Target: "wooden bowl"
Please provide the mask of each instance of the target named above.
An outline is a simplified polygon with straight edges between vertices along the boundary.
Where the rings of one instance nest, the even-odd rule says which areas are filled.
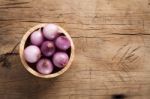
[[[56,77],[62,74],[66,71],[67,71],[67,70],[71,65],[74,58],[74,45],[72,40],[69,34],[70,33],[67,33],[64,29],[59,26],[58,27],[61,32],[64,33],[65,36],[70,40],[71,44],[71,52],[68,64],[62,69],[59,71],[58,72],[46,75],[42,74],[31,68],[25,60],[24,57],[24,51],[25,45],[27,41],[27,40],[29,37],[31,33],[40,28],[45,26],[46,25],[48,24],[40,24],[38,25],[37,25],[28,30],[23,37],[20,44],[19,54],[20,54],[21,61],[23,65],[27,70],[28,71],[32,74],[38,77],[45,78],[51,78]]]

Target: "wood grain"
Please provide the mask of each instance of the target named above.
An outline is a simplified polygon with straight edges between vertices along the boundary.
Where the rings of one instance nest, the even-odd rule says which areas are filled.
[[[0,0],[0,47],[0,98],[3,99],[112,99],[112,95],[121,94],[125,95],[127,99],[150,99],[150,60],[150,0],[39,0]],[[22,65],[18,54],[5,54],[13,49],[14,46],[19,42],[26,31],[31,27],[40,23],[55,23],[61,26],[70,33],[74,41],[76,50],[75,59],[70,69],[66,73],[59,77],[54,79],[45,80],[37,78],[28,73]],[[18,48],[16,48],[15,53],[18,52]]]

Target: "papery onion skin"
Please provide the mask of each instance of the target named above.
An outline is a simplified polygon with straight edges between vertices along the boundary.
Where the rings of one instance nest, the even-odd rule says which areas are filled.
[[[24,57],[26,61],[30,63],[34,63],[38,61],[39,60],[41,56],[41,52],[39,48],[38,47],[34,45],[31,45],[27,47],[24,49]]]
[[[41,31],[41,29],[38,30],[33,32],[30,37],[31,43],[34,45],[40,46],[44,39],[43,35]]]
[[[48,57],[52,56],[55,51],[55,46],[53,42],[51,41],[47,41],[43,42],[43,44],[41,46],[41,52],[42,52],[44,56]]]
[[[71,47],[71,45],[69,39],[65,36],[60,36],[56,39],[55,43],[57,47],[58,48],[62,50],[66,50]]]
[[[66,66],[69,60],[69,59],[68,55],[64,52],[56,52],[53,56],[52,60],[53,60],[54,65],[59,68],[62,68]]]
[[[44,26],[43,30],[43,34],[45,38],[49,40],[53,40],[57,37],[59,33],[58,32],[58,26],[54,24],[46,24],[48,25]]]
[[[40,59],[37,64],[36,67],[37,71],[42,74],[48,74],[52,73],[53,69],[53,65],[49,59],[43,58],[45,59]]]

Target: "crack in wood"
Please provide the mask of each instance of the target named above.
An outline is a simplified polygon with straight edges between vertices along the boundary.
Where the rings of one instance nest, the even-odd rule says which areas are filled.
[[[146,33],[130,33],[132,34],[126,33],[111,33],[111,35],[132,35],[130,36],[134,35],[132,36],[137,35],[150,35],[150,34]]]
[[[2,63],[2,66],[5,67],[9,68],[11,65],[12,64],[8,61],[8,57],[14,56],[15,54],[15,56],[20,54],[15,52],[14,52],[16,48],[20,42],[18,42],[11,51],[0,55],[0,63]]]
[[[24,7],[22,6],[18,6],[6,7],[2,7],[1,5],[0,9],[6,9],[19,8],[24,8],[22,9],[27,8],[33,8],[28,6]]]
[[[70,36],[73,38],[103,38],[101,37],[97,37],[99,36],[94,37],[90,37],[86,36],[88,37],[84,36],[77,36],[79,37],[75,36]]]
[[[12,3],[8,3],[0,5],[0,6],[4,6],[17,5],[21,5],[31,3],[29,2],[14,2]]]

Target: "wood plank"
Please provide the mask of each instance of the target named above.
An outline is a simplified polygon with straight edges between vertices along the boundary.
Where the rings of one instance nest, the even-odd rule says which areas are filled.
[[[15,45],[19,42],[26,31],[31,27],[37,24],[53,22],[65,28],[71,35],[75,44],[76,50],[75,59],[70,69],[60,77],[46,80],[37,78],[27,72],[22,65],[19,57],[17,54],[12,55],[8,55],[5,61],[0,62],[0,98],[5,99],[75,99],[112,99],[113,95],[121,94],[125,95],[127,99],[150,99],[150,70],[149,66],[150,64],[149,60],[150,56],[150,28],[149,30],[150,22],[150,1],[146,0],[73,0],[41,0],[40,2],[36,0],[0,0],[0,47],[0,57],[4,57],[4,54],[12,50]],[[15,50],[16,54],[18,52],[18,46]],[[8,68],[4,66],[4,63],[7,63]]]

